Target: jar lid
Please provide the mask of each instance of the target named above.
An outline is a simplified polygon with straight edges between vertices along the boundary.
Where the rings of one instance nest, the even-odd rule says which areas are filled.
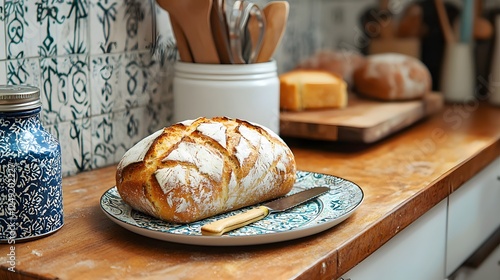
[[[33,86],[23,85],[0,85],[0,112],[22,111],[27,110],[35,109],[41,107],[40,92],[38,88]]]

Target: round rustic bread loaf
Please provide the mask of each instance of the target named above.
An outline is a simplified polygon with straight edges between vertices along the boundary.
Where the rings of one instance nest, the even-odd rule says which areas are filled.
[[[296,167],[293,153],[280,137],[267,128],[241,120],[222,117],[216,117],[211,119],[203,118],[181,122],[165,128],[145,138],[125,153],[117,168],[116,177],[117,189],[123,200],[137,210],[166,221],[177,223],[187,223],[285,195],[291,190],[295,181]]]
[[[367,56],[366,63],[354,72],[354,86],[357,93],[369,97],[384,100],[402,100],[417,99],[422,97],[431,90],[432,81],[430,73],[428,69],[422,62],[415,58],[406,55],[393,53],[387,53],[383,54],[376,54]]]

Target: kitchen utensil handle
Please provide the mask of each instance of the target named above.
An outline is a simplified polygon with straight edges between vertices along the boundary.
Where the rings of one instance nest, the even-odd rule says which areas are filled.
[[[452,27],[451,26],[449,20],[443,0],[434,0],[435,5],[437,13],[438,13],[438,17],[440,24],[445,40],[445,42],[449,44],[455,42],[455,36],[453,33]]]
[[[228,217],[205,225],[201,229],[202,235],[214,235],[218,236],[233,230],[247,225],[262,219],[268,215],[269,211],[268,207],[261,206],[256,208],[251,209],[243,213]]]
[[[460,38],[461,42],[467,43],[471,43],[470,42],[472,38],[472,34],[474,18],[474,0],[465,0],[464,5],[462,11],[462,15],[460,23]]]
[[[250,14],[253,18],[255,18],[258,23],[258,29],[259,31],[257,39],[255,46],[252,46],[250,56],[248,63],[255,63],[257,59],[257,57],[262,47],[263,42],[265,33],[265,26],[266,24],[264,15],[258,6],[255,5],[253,9],[251,9]]]
[[[187,39],[185,36],[184,32],[181,27],[177,20],[170,16],[170,20],[173,33],[176,40],[177,48],[180,58],[182,62],[193,62],[193,59],[190,48],[188,44]]]

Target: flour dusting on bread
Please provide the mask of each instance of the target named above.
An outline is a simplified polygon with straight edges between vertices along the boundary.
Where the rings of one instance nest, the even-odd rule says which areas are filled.
[[[153,142],[162,132],[162,130],[161,130],[154,133],[140,141],[126,153],[125,154],[119,164],[118,169],[120,169],[130,164],[143,161],[146,153],[149,149]]]
[[[406,55],[394,53],[385,53],[381,54],[376,54],[368,56],[365,64],[357,69],[354,73],[354,84],[357,92],[364,96],[371,97],[383,100],[405,100],[421,98],[431,90],[432,83],[430,72],[422,62],[415,58]]]
[[[290,191],[295,181],[296,166],[292,152],[281,138],[267,128],[241,120],[217,117],[212,119],[204,118],[185,121],[168,127],[149,136],[128,151],[124,156],[117,169],[117,188],[123,199],[135,209],[170,222],[187,223],[232,210],[261,202],[284,195]]]

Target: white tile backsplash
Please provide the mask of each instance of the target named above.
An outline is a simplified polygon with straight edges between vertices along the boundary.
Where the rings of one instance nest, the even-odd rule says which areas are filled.
[[[0,59],[0,84],[4,84],[3,85],[7,84],[7,78],[6,80],[7,74],[6,61],[1,61]]]
[[[60,140],[62,160],[63,171],[65,175],[72,174],[92,169],[91,165],[93,146],[92,148],[91,127],[91,118],[83,118],[66,122],[62,122],[55,125],[45,125],[46,129]]]
[[[88,31],[89,33],[89,24],[87,19],[89,11],[89,6],[87,1],[60,1],[61,3],[56,6],[52,6],[52,8],[57,7],[59,15],[59,17],[51,17],[52,22],[50,28],[50,34],[57,46],[57,55],[72,54],[82,54],[88,52],[89,44]]]
[[[7,58],[12,59],[16,59],[38,57],[41,50],[40,49],[43,39],[47,34],[47,23],[51,21],[46,19],[50,16],[43,14],[43,6],[40,2],[40,21],[38,21],[38,7],[37,3],[11,0],[5,0],[4,7],[6,34],[6,44]],[[45,45],[50,47],[52,42],[48,39],[45,43]]]
[[[86,55],[76,55],[74,56],[63,56],[44,58],[40,58],[41,71],[43,82],[41,89],[42,103],[43,103],[42,118],[45,124],[49,124],[90,117],[90,106],[89,69]]]
[[[155,37],[153,26],[154,22],[155,2],[150,0],[146,1],[99,0],[90,0],[90,12],[89,10],[91,30],[90,35],[91,45],[90,54],[117,53],[138,50],[142,50],[151,45]]]
[[[11,84],[15,85],[20,84],[27,84],[35,86],[40,88],[42,85],[40,62],[39,58],[21,58],[23,59],[9,60],[5,61],[7,69],[7,84]]]
[[[5,38],[6,40],[5,29],[6,31],[5,22],[5,16],[4,9],[5,5],[4,4],[4,0],[0,0],[0,60],[5,59],[6,57],[6,43]],[[0,77],[0,82],[2,82],[1,78]],[[0,74],[2,73],[0,69]]]

